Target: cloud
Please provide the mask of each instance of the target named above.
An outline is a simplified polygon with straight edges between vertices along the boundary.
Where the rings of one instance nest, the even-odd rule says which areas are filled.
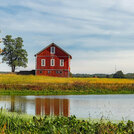
[[[127,72],[133,71],[132,68],[132,61],[134,46],[133,44],[134,40],[134,18],[133,16],[134,10],[133,6],[134,2],[133,0],[114,0],[110,1],[106,0],[83,0],[85,1],[77,0],[69,0],[65,1],[57,0],[28,0],[24,0],[20,1],[16,0],[5,0],[7,1],[0,0],[0,29],[2,30],[1,37],[3,37],[7,34],[11,34],[15,37],[20,35],[24,40],[24,44],[29,54],[29,62],[28,69],[34,68],[34,54],[39,51],[44,47],[54,41],[58,45],[59,45],[67,51],[72,54],[73,58],[72,65],[72,71],[76,73],[77,72],[101,72],[112,72],[114,64],[118,62],[119,66]],[[5,64],[1,65],[0,69],[9,69]],[[83,63],[85,69],[82,68],[79,63]],[[127,57],[131,53],[131,57]],[[126,57],[123,57],[125,52]],[[79,53],[80,57],[76,55]],[[123,63],[126,63],[125,67]]]
[[[76,52],[73,56],[73,60],[71,64],[73,67],[71,71],[75,73],[94,73],[114,73],[115,69],[115,64],[117,68],[117,70],[121,70],[125,73],[132,72],[134,72],[133,68],[134,66],[133,62],[132,62],[134,58],[134,54],[133,51],[127,51],[109,52],[99,52],[89,51],[85,53],[86,52],[78,51],[80,52]]]

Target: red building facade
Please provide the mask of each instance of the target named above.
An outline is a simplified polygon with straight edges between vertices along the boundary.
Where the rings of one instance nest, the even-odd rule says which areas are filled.
[[[61,48],[55,44],[53,43],[51,44],[39,52],[35,55],[36,59],[36,69],[35,71],[36,75],[54,76],[57,77],[69,77],[70,71],[70,61],[72,58],[73,57]]]

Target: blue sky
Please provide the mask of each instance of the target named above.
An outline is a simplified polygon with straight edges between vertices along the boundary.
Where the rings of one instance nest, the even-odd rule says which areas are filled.
[[[61,47],[71,54],[73,58],[71,64],[71,71],[74,73],[113,73],[115,70],[115,65],[117,66],[117,70],[122,70],[126,73],[130,72],[134,72],[134,7],[133,9],[134,1],[132,0],[79,0],[20,0],[22,1],[14,0],[4,0],[6,1],[0,0],[0,31],[1,29],[0,38],[2,38],[8,34],[12,35],[14,38],[19,36],[23,38],[24,42],[24,46],[28,53],[28,58],[29,60],[27,70],[34,69],[35,67],[35,61],[34,54],[53,42]],[[0,64],[0,70],[5,71],[11,71],[7,64]],[[25,70],[22,68],[17,68],[17,70]],[[0,45],[2,47],[3,47],[1,43]]]

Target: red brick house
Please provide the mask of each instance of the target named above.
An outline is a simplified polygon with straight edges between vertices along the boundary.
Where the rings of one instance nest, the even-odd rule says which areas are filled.
[[[38,75],[52,76],[59,77],[69,77],[70,71],[70,61],[72,58],[73,57],[61,48],[55,44],[53,43],[52,43],[42,50],[35,55],[36,59],[36,65],[35,74]]]

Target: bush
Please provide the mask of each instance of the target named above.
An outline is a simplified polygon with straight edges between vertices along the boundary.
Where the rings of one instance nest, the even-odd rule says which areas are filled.
[[[125,78],[125,76],[122,71],[117,71],[113,76],[113,78]]]

